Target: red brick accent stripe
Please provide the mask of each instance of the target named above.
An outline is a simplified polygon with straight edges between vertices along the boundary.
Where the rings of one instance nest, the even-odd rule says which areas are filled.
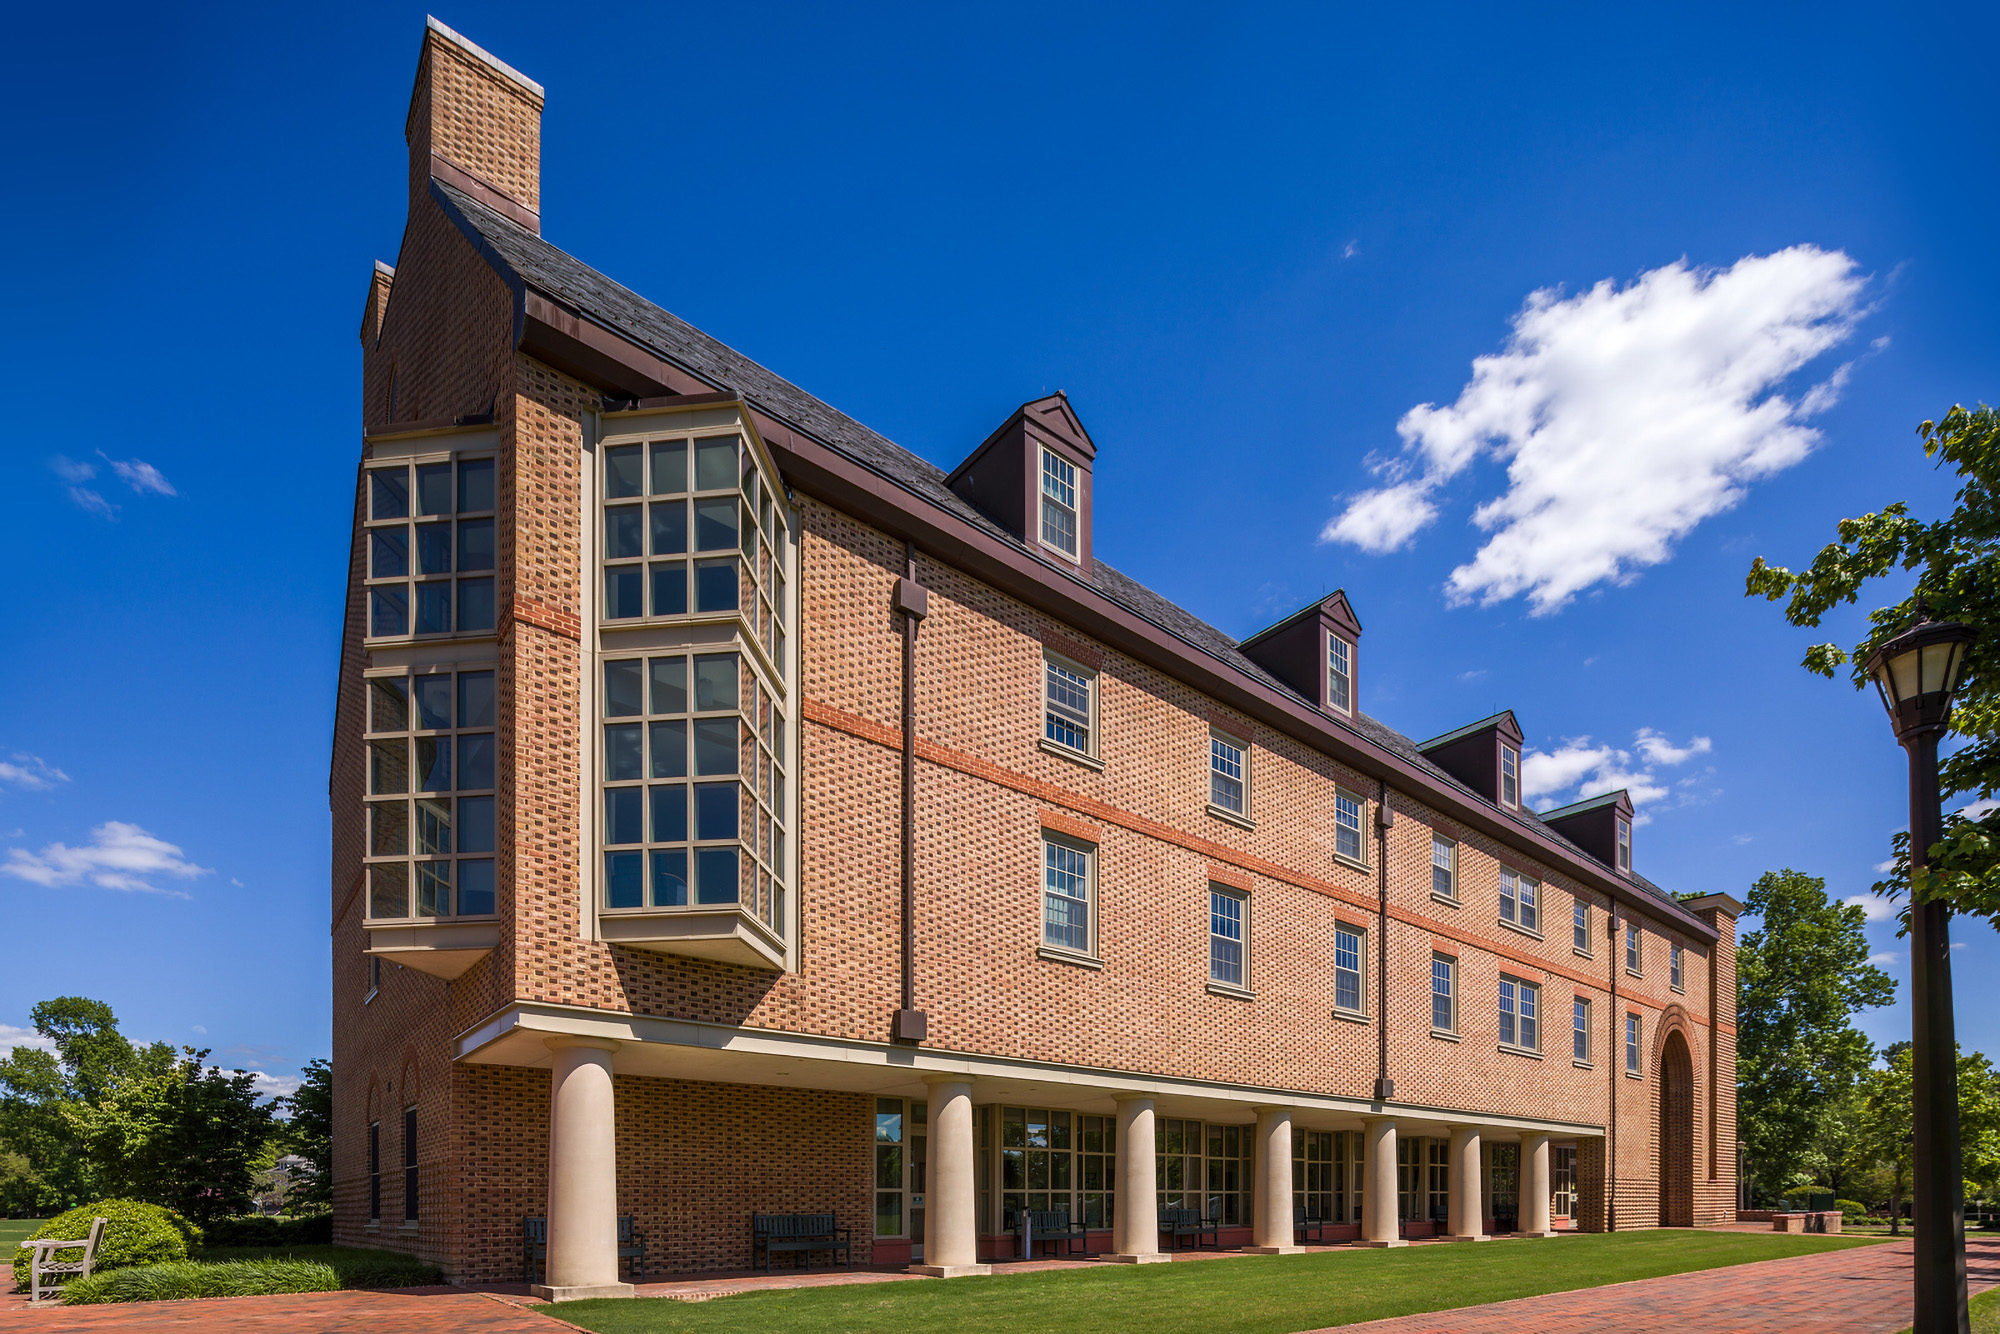
[[[1380,911],[1379,899],[1355,894],[1332,883],[1182,831],[1112,805],[918,737],[916,748],[919,759],[1064,807],[1107,825],[1115,826],[1201,854],[1213,864],[1221,864],[1322,894],[1371,917]],[[1601,992],[1609,990],[1604,978],[1558,965],[1511,946],[1504,940],[1486,938],[1455,928],[1450,923],[1392,906],[1389,915],[1398,922],[1491,954],[1549,978],[1560,978]],[[809,697],[802,700],[802,716],[811,721],[890,748],[901,748],[901,731]],[[1651,1010],[1661,1010],[1661,1004],[1621,993],[1620,1000]],[[1102,833],[1071,836],[1100,841]]]
[[[1211,881],[1233,887],[1248,892],[1254,888],[1254,878],[1238,869],[1211,862],[1206,869],[1207,878]]]
[[[528,624],[576,642],[581,642],[581,623],[577,614],[533,599],[515,596],[498,627],[497,638],[505,639],[516,623]]]
[[[1083,821],[1056,811],[1045,809],[1038,815],[1043,828],[1094,844],[1102,843],[1103,830],[1100,826]]]

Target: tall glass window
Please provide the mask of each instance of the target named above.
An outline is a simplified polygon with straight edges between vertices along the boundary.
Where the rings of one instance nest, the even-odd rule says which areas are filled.
[[[367,634],[370,638],[489,632],[495,628],[496,503],[494,458],[480,457],[426,462],[401,462],[370,467],[366,475]]]
[[[1115,1117],[1077,1114],[1070,1111],[1002,1106],[1000,1116],[1001,1228],[1011,1230],[1017,1226],[1020,1210],[1061,1210],[1092,1229],[1110,1227],[1115,1213],[1116,1125]]]
[[[1625,928],[1625,964],[1627,971],[1637,975],[1642,974],[1642,963],[1641,940],[1638,926],[1634,923],[1628,922]]]
[[[1434,895],[1450,900],[1457,899],[1456,858],[1457,844],[1434,834],[1432,848],[1432,891]]]
[[[495,912],[495,672],[485,671],[419,671],[366,678],[368,920],[489,916]]]
[[[1574,997],[1573,1002],[1573,1058],[1576,1062],[1588,1063],[1590,1059],[1590,1002],[1582,997]]]
[[[1431,966],[1432,1020],[1433,1029],[1447,1033],[1456,1032],[1456,961],[1448,956],[1434,953]]]
[[[1566,1218],[1574,1216],[1576,1200],[1576,1149],[1572,1146],[1552,1146],[1550,1152],[1551,1212],[1554,1217]]]
[[[1626,1069],[1627,1073],[1635,1076],[1641,1074],[1640,1020],[1638,1014],[1627,1014],[1625,1027]]]
[[[1091,915],[1093,849],[1080,843],[1048,837],[1044,845],[1044,945],[1082,954],[1091,953]]]
[[[1238,891],[1211,885],[1209,906],[1210,930],[1210,977],[1212,981],[1238,987],[1247,986],[1246,951],[1247,896]]]
[[[1158,1208],[1190,1208],[1226,1226],[1249,1223],[1252,1198],[1251,1185],[1255,1135],[1252,1126],[1207,1124],[1199,1121],[1163,1118],[1156,1120],[1156,1172]]]
[[[602,697],[604,906],[610,910],[741,904],[776,932],[783,930],[786,802],[784,723],[762,678],[735,652],[658,655],[605,661]]]
[[[904,1186],[906,1129],[903,1100],[882,1097],[877,1102],[874,1125],[875,1236],[901,1237],[904,1227]]]
[[[1503,744],[1501,748],[1500,788],[1502,803],[1510,807],[1519,805],[1519,752],[1511,746]]]
[[[1617,848],[1617,869],[1623,872],[1629,872],[1632,868],[1632,836],[1631,823],[1620,816],[1616,822]]]
[[[1344,713],[1351,712],[1353,706],[1352,667],[1353,646],[1348,641],[1336,635],[1329,635],[1328,705],[1334,709]]]
[[[1057,746],[1086,755],[1094,754],[1093,709],[1094,675],[1051,658],[1045,661],[1045,739]]]
[[[1363,975],[1365,955],[1365,931],[1337,924],[1334,937],[1335,1004],[1337,1008],[1359,1014],[1363,1009]]]
[[[1295,1206],[1303,1206],[1307,1217],[1325,1222],[1345,1222],[1345,1191],[1334,1159],[1336,1132],[1319,1131],[1293,1128],[1293,1185]]]
[[[1346,792],[1337,790],[1335,796],[1335,850],[1341,856],[1357,862],[1363,859],[1362,813],[1363,807],[1360,799]]]
[[[1515,924],[1528,931],[1539,930],[1538,886],[1535,881],[1503,868],[1499,874],[1501,920]]]
[[[1238,815],[1247,814],[1247,787],[1244,745],[1230,738],[1217,734],[1211,734],[1211,778],[1210,801],[1214,806]]]
[[[1539,1050],[1539,986],[1502,975],[1498,987],[1499,1042],[1503,1045],[1532,1050]]]
[[[1438,1225],[1438,1232],[1442,1233],[1448,1219],[1450,1162],[1449,1157],[1449,1139],[1441,1137],[1432,1137],[1427,1140],[1428,1148],[1427,1217]]]
[[[1671,943],[1670,948],[1670,986],[1677,991],[1684,989],[1684,948],[1678,943]]]
[[[1047,546],[1072,560],[1078,556],[1077,471],[1075,465],[1045,447],[1041,453],[1041,541]]]
[[[1589,910],[1588,905],[1580,898],[1573,901],[1573,948],[1577,953],[1586,954],[1591,953]]]

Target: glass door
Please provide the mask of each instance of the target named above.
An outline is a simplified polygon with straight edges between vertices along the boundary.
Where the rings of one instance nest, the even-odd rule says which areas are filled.
[[[909,1232],[912,1242],[911,1257],[913,1261],[921,1261],[924,1257],[927,1184],[927,1128],[921,1120],[925,1104],[914,1104],[917,1111],[917,1124],[913,1125],[910,1142],[909,1187]]]
[[[1495,1232],[1514,1232],[1518,1226],[1518,1179],[1519,1145],[1502,1143],[1490,1146],[1488,1212],[1493,1219]]]

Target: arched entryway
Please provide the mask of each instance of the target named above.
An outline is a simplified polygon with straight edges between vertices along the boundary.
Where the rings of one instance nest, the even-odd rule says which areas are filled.
[[[1676,1030],[1668,1035],[1661,1049],[1657,1085],[1659,1093],[1658,1138],[1660,1226],[1689,1227],[1694,1226],[1693,1193],[1693,1069],[1690,1051],[1684,1035]]]

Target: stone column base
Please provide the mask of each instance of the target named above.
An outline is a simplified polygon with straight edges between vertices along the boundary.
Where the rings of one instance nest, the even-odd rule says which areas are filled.
[[[1553,1238],[1563,1234],[1555,1230],[1549,1230],[1547,1231],[1534,1231],[1518,1232],[1514,1235],[1525,1237]]]
[[[992,1265],[981,1263],[966,1265],[935,1265],[919,1263],[912,1263],[907,1272],[937,1278],[952,1278],[970,1276],[991,1275]]]
[[[1441,1240],[1456,1242],[1483,1242],[1491,1240],[1491,1237],[1485,1234],[1459,1235],[1446,1234],[1441,1236]]]
[[[1347,1243],[1353,1246],[1367,1248],[1394,1248],[1405,1247],[1410,1244],[1406,1239],[1375,1241],[1357,1239]]]
[[[1306,1251],[1304,1247],[1295,1245],[1283,1246],[1252,1246],[1243,1248],[1243,1253],[1255,1255],[1285,1255],[1302,1254]]]
[[[1162,1252],[1152,1252],[1148,1253],[1124,1254],[1110,1254],[1099,1257],[1107,1261],[1115,1263],[1146,1264],[1171,1262],[1171,1256]]]
[[[635,1294],[634,1284],[619,1282],[609,1284],[562,1286],[553,1286],[541,1284],[532,1285],[530,1291],[532,1296],[548,1302],[560,1302],[615,1298],[633,1298]]]

